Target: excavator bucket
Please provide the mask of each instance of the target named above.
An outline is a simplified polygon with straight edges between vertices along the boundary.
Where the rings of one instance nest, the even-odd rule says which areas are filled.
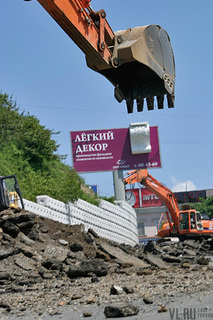
[[[123,31],[115,32],[115,37],[110,66],[105,69],[96,70],[107,78],[115,86],[115,98],[120,102],[126,100],[128,114],[133,112],[134,99],[137,104],[137,111],[143,111],[145,99],[148,110],[154,110],[155,98],[157,103],[158,109],[164,109],[164,96],[167,95],[168,108],[174,108],[174,102],[175,68],[174,56],[169,37],[166,31],[161,27],[157,25],[147,25],[149,26],[137,27]],[[87,59],[88,66],[94,69],[94,65],[90,65],[90,61]]]
[[[90,5],[91,0],[37,0],[44,8],[56,21],[68,35],[85,54],[88,67],[105,76],[115,86],[115,98],[120,102],[126,100],[128,113],[132,113],[134,101],[136,99],[138,111],[143,111],[144,105],[144,100],[146,100],[148,110],[153,110],[155,103],[155,96],[157,101],[157,105],[159,109],[164,109],[164,96],[167,95],[168,107],[170,108],[174,107],[175,66],[173,53],[169,37],[166,31],[158,25],[151,25],[140,27],[130,28],[123,31],[118,31],[114,33],[106,19],[106,12],[102,9],[95,12]]]

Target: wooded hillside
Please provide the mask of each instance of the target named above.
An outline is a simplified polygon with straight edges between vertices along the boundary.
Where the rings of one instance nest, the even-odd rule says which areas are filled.
[[[94,196],[82,190],[83,180],[72,168],[63,162],[66,157],[58,155],[58,146],[54,138],[58,133],[46,128],[40,124],[39,120],[35,116],[21,112],[17,106],[15,101],[5,93],[0,93],[0,176],[16,174],[17,176],[23,197],[34,202],[37,195],[47,195],[63,202],[73,201],[79,198],[91,202],[95,204],[97,201]]]

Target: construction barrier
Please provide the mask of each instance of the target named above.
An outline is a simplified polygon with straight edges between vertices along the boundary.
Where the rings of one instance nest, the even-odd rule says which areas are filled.
[[[74,225],[79,224],[83,224],[87,233],[89,228],[93,229],[100,237],[105,238],[118,243],[122,243],[133,246],[138,244],[138,234],[136,213],[134,209],[124,201],[116,201],[115,205],[104,200],[100,200],[98,207],[83,200],[79,199],[73,203],[66,204],[43,194],[42,196],[37,196],[36,203],[24,199],[25,209],[38,215],[66,224]]]

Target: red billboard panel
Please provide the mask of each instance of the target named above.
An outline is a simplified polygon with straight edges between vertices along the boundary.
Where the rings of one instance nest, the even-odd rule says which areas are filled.
[[[150,207],[163,206],[163,203],[161,199],[151,192],[145,188],[136,188],[134,189],[127,189],[126,192],[126,199],[127,203],[135,208],[141,208]]]
[[[143,154],[132,154],[131,151],[129,129],[127,128],[117,129],[101,130],[79,131],[71,132],[71,142],[72,148],[73,166],[77,172],[93,172],[102,171],[125,170],[148,168],[157,168],[161,167],[158,133],[158,127],[150,127],[150,136],[151,152]]]
[[[149,207],[162,206],[163,204],[162,200],[154,194],[148,190],[146,189],[139,189],[141,190],[142,202],[142,207]]]
[[[145,188],[136,188],[134,189],[126,189],[126,201],[127,201],[129,205],[133,206],[135,208],[149,207],[162,206],[163,204],[162,200],[154,194]],[[200,198],[206,199],[206,190],[197,190],[195,191],[175,192],[174,195],[179,204],[187,203],[192,202],[200,202]]]

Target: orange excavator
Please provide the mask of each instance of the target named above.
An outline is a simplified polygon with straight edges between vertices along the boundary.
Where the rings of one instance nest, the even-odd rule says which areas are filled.
[[[145,98],[148,110],[154,110],[154,98],[156,97],[158,108],[163,110],[164,106],[164,97],[166,94],[169,109],[174,106],[175,67],[174,56],[169,37],[166,31],[158,25],[149,25],[141,27],[129,28],[123,31],[113,32],[106,19],[106,13],[104,10],[94,11],[91,7],[90,0],[37,0],[67,34],[85,54],[88,67],[106,77],[115,86],[115,97],[119,103],[126,100],[128,114],[133,112],[134,99],[137,101],[137,111],[143,111],[144,103]]]
[[[164,203],[168,210],[165,217],[160,221],[159,225],[158,236],[161,237],[169,237],[190,238],[213,237],[213,220],[202,220],[200,213],[194,209],[190,209],[188,205],[183,206],[182,210],[180,210],[176,199],[172,191],[158,181],[154,178],[148,173],[147,169],[142,169],[140,170],[134,170],[127,173],[124,179],[124,184],[127,185],[136,183],[140,183],[160,198]]]

